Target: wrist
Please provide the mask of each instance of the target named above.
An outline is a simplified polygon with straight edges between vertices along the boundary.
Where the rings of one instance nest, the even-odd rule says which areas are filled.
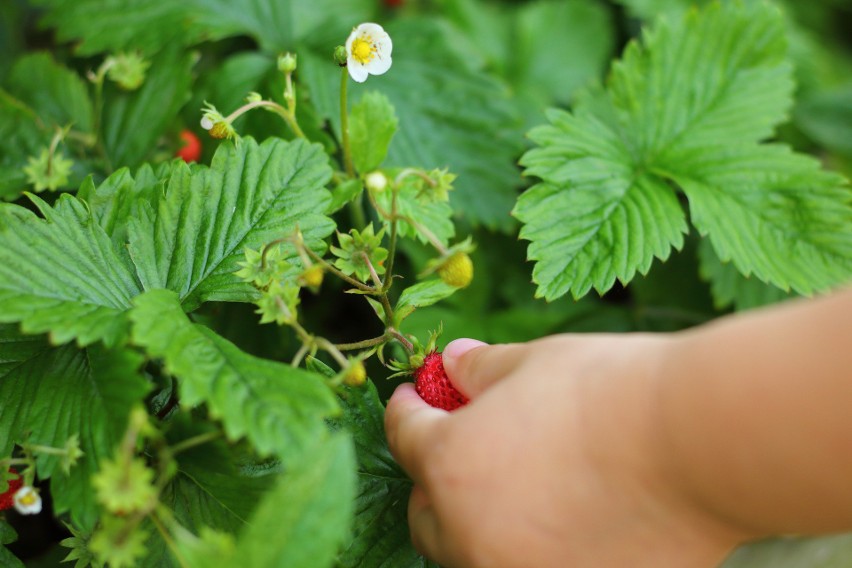
[[[668,334],[657,345],[650,357],[647,389],[651,399],[647,404],[648,447],[654,464],[654,478],[664,487],[673,508],[703,526],[721,542],[733,547],[747,541],[767,536],[765,532],[751,526],[730,507],[738,497],[721,498],[717,489],[721,472],[715,468],[712,444],[700,434],[710,431],[724,431],[729,420],[710,409],[711,401],[702,398],[699,383],[705,378],[696,369],[690,353],[701,346],[696,344],[697,335],[693,333]]]

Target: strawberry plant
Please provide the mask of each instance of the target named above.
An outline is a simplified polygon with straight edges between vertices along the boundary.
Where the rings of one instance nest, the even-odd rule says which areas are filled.
[[[0,446],[0,564],[75,562],[75,566],[428,566],[409,541],[405,507],[411,484],[386,449],[382,403],[399,380],[418,380],[418,393],[441,404],[467,402],[446,380],[439,351],[449,338],[468,336],[492,342],[521,341],[560,331],[677,330],[726,313],[829,290],[852,277],[852,195],[845,177],[852,169],[852,47],[841,31],[852,15],[842,2],[642,0],[498,1],[257,0],[18,0],[0,5]],[[830,539],[769,541],[737,551],[728,566],[811,566],[827,547],[840,563],[852,560],[852,539],[841,535]]]

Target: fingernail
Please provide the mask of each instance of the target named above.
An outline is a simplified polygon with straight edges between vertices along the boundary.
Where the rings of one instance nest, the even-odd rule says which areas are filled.
[[[444,349],[443,354],[444,359],[449,358],[455,358],[460,357],[469,351],[475,348],[487,345],[486,343],[478,340],[467,338],[462,338],[451,341]]]

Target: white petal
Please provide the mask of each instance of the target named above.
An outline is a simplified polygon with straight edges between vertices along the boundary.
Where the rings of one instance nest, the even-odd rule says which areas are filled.
[[[347,39],[345,45],[346,52],[349,57],[351,54],[351,46],[354,41],[358,36],[358,31],[356,27],[350,34]]]
[[[369,73],[375,75],[380,75],[385,73],[391,67],[392,61],[390,56],[380,55],[382,56],[374,58],[366,67]]]
[[[23,486],[13,495],[13,503],[14,507],[20,514],[27,515],[34,515],[40,513],[42,509],[42,501],[40,497],[33,487],[27,486]],[[31,503],[23,501],[32,501]]]
[[[213,127],[214,123],[209,117],[205,116],[201,119],[200,123],[201,127],[206,130],[210,130]]]
[[[359,83],[365,82],[368,76],[368,71],[367,67],[355,61],[351,58],[349,58],[347,65],[350,77],[355,81]]]
[[[374,23],[367,22],[369,23],[363,23],[356,27],[355,30],[359,35],[368,35],[372,36],[374,40],[387,35],[381,25]]]
[[[380,56],[385,56],[390,57],[392,53],[393,44],[391,38],[386,34],[382,35],[384,36],[374,38],[374,42],[376,46],[377,51]]]

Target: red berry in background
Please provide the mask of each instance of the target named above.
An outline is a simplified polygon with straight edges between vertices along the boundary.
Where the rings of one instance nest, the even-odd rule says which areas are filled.
[[[202,147],[199,138],[191,131],[187,129],[181,130],[180,137],[183,143],[174,156],[181,158],[186,162],[197,162],[201,156]]]
[[[8,488],[4,493],[0,494],[0,511],[12,508],[14,506],[13,499],[15,494],[23,485],[23,479],[19,476],[18,478],[8,481]],[[17,474],[17,471],[10,467],[10,472]]]
[[[444,370],[442,355],[440,352],[432,352],[425,356],[423,364],[414,371],[415,389],[422,399],[433,407],[451,411],[467,404],[469,399],[457,390],[450,382]]]
[[[386,6],[392,8],[400,7],[404,4],[404,0],[384,0],[385,7]]]

